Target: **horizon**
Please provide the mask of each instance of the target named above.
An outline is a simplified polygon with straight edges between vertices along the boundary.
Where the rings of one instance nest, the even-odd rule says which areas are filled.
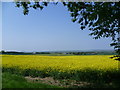
[[[98,51],[98,52],[101,51],[115,51],[111,49],[103,50],[99,49],[101,50],[97,49],[95,50],[60,50],[48,51],[24,51],[12,50],[2,50],[0,51],[11,52],[85,52]]]

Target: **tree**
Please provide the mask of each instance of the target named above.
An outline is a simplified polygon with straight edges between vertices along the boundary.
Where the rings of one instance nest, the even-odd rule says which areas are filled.
[[[76,23],[80,24],[80,28],[83,30],[87,27],[89,27],[89,29],[92,33],[89,34],[95,37],[92,38],[97,39],[98,39],[102,37],[106,38],[110,36],[113,42],[111,45],[112,47],[113,45],[115,49],[118,54],[114,56],[115,59],[120,61],[120,36],[117,35],[120,35],[120,2],[61,2],[63,5],[67,7],[69,12],[70,12],[72,19],[73,22],[78,22]],[[36,2],[32,3],[28,1],[26,2],[18,1],[17,3],[16,1],[16,6],[19,7],[23,7],[23,11],[24,15],[27,15],[29,12],[29,8],[33,8],[36,9],[40,8],[41,10],[46,6],[48,6],[49,2]],[[52,3],[56,4],[59,2],[54,2]]]
[[[3,50],[0,52],[3,54],[6,52]]]

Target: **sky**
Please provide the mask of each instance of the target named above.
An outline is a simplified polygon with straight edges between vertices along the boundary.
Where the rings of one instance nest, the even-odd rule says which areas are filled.
[[[53,5],[51,4],[44,8],[42,11],[38,9],[39,10],[30,9],[30,11],[28,15],[23,15],[23,10],[24,9],[15,7],[15,3],[11,2],[3,2],[2,5],[2,50],[17,51],[29,51],[27,52],[36,51],[57,51],[76,50],[114,50],[112,49],[114,48],[110,47],[111,39],[109,38],[103,38],[96,40],[94,40],[92,36],[89,36],[90,31],[86,28],[85,30],[81,30],[79,24],[77,23],[73,23],[71,20],[70,14],[67,9],[67,8],[62,5],[63,4]]]
[[[2,3],[0,1],[0,50],[2,50]]]

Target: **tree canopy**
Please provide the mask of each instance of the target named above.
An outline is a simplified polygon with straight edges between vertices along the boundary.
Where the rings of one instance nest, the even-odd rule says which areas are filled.
[[[102,37],[107,38],[107,37],[111,37],[112,41],[113,41],[111,45],[112,47],[113,45],[115,49],[118,54],[119,55],[114,56],[116,60],[119,60],[120,62],[120,36],[118,36],[120,33],[120,2],[61,2],[64,6],[68,8],[68,12],[69,11],[72,18],[72,21],[77,23],[80,24],[80,29],[84,30],[87,27],[89,27],[90,32],[91,31],[90,35],[95,36],[92,38],[97,39],[98,39]],[[26,2],[19,1],[15,3],[17,7],[22,7],[24,15],[27,15],[29,12],[29,8],[39,9],[41,10],[46,6],[47,6],[52,3],[55,4],[59,3],[57,2],[36,2],[32,3],[28,1]]]

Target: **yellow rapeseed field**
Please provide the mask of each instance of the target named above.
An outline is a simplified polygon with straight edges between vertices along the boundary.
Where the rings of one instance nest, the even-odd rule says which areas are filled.
[[[87,68],[101,70],[110,70],[115,69],[113,70],[118,70],[118,61],[116,61],[112,59],[110,59],[111,55],[96,55],[80,56],[48,56],[32,55],[2,55],[2,67],[9,68],[11,68],[16,67],[22,69],[27,69],[44,70],[48,70],[50,69],[54,71],[55,70],[59,71],[60,72],[66,72],[79,70],[83,70]]]

